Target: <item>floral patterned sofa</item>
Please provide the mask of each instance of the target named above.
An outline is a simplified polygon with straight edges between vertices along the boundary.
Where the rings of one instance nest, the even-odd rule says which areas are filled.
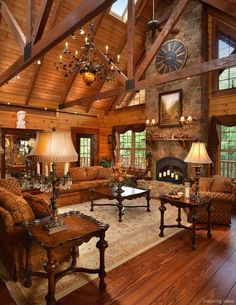
[[[207,178],[201,177],[199,183],[201,196],[211,197],[213,201],[212,204],[213,209],[212,218],[212,223],[215,224],[231,225],[231,211],[236,202],[236,192],[235,187],[231,180],[221,176],[216,175],[211,178]],[[199,222],[203,223],[207,223],[207,212],[203,209],[199,209]],[[194,192],[195,187],[194,183],[191,191]]]
[[[50,212],[47,201],[42,198],[38,198],[30,194],[22,194],[20,186],[18,182],[15,178],[10,178],[8,179],[0,179],[0,261],[3,263],[8,274],[9,279],[16,281],[23,281],[25,268],[25,246],[27,242],[26,233],[24,229],[19,225],[23,221],[28,221],[37,218],[48,216]],[[46,254],[44,250],[36,244],[33,244],[31,258],[32,256],[32,270],[41,270],[43,262],[46,260]],[[55,255],[59,261],[66,260],[70,257],[70,249],[62,249],[55,251],[54,255]]]

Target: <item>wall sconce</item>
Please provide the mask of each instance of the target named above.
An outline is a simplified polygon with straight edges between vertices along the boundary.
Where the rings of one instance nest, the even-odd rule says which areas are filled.
[[[150,119],[152,120],[147,119],[145,123],[147,127],[153,127],[158,125],[158,124],[155,119]]]
[[[179,121],[181,121],[179,122],[183,125],[191,125],[193,122],[193,120],[191,116],[190,115],[185,117],[183,116],[181,116]]]

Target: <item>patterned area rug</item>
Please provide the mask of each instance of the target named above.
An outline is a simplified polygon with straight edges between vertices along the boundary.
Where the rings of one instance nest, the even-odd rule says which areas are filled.
[[[84,214],[91,215],[102,222],[110,224],[110,228],[106,231],[106,239],[109,244],[105,254],[105,259],[106,271],[110,270],[163,241],[178,232],[180,229],[172,228],[165,229],[165,238],[159,238],[159,229],[160,221],[159,200],[151,200],[151,212],[147,213],[145,208],[138,208],[130,209],[126,208],[122,223],[118,222],[118,211],[116,207],[110,206],[94,206],[95,212],[90,212],[90,203],[85,203],[61,208],[59,212],[64,212],[72,210],[78,210]],[[18,305],[42,305],[46,303],[44,298],[47,293],[47,280],[33,276],[33,284],[31,288],[25,288],[19,283],[5,280],[7,287],[13,298]],[[79,273],[66,276],[57,282],[56,289],[56,299],[59,299],[80,287],[98,276]],[[83,244],[80,248],[80,256],[78,260],[78,265],[90,268],[94,268],[98,267],[99,261],[99,252],[95,245],[98,239],[92,238],[89,243]],[[169,206],[165,214],[165,223],[173,223],[177,215],[177,209],[173,207]],[[145,199],[141,198],[134,201],[140,204],[145,204]],[[0,273],[3,274],[3,267],[0,263]],[[102,199],[97,202],[109,202],[105,199]],[[128,201],[124,204],[132,204],[132,201]],[[183,220],[186,224],[186,219]]]

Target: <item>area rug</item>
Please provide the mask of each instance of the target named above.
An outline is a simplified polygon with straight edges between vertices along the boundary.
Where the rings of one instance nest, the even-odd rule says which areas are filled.
[[[94,206],[94,212],[90,212],[90,203],[85,203],[61,208],[59,212],[66,212],[72,210],[78,210],[83,213],[95,217],[96,219],[109,224],[110,226],[106,233],[106,239],[109,245],[105,253],[105,258],[106,272],[125,262],[173,235],[180,230],[176,228],[170,228],[166,229],[164,238],[159,238],[160,213],[158,209],[160,204],[158,200],[151,200],[151,212],[147,213],[145,208],[126,208],[122,223],[118,222],[118,209],[114,206]],[[18,305],[42,305],[46,303],[44,298],[47,293],[47,280],[33,276],[33,284],[31,288],[25,288],[19,283],[5,280],[6,285],[12,297]],[[80,274],[77,273],[66,276],[57,282],[56,289],[56,299],[59,299],[97,277],[97,275]],[[80,246],[80,256],[78,260],[78,265],[90,268],[97,268],[99,264],[99,252],[96,246],[97,239],[93,238],[87,243]],[[169,206],[165,214],[165,223],[171,223],[175,222],[177,209],[171,206]],[[135,203],[145,204],[145,198],[135,199]],[[97,202],[104,203],[109,201],[106,199],[102,199]],[[3,274],[3,267],[0,263],[0,273]],[[132,201],[126,201],[126,205],[132,204]]]

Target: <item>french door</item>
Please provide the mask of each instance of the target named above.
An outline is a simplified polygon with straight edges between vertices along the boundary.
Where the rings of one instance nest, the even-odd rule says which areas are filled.
[[[90,134],[77,134],[77,142],[78,162],[78,166],[82,167],[86,166],[91,166],[95,164],[95,136]]]

